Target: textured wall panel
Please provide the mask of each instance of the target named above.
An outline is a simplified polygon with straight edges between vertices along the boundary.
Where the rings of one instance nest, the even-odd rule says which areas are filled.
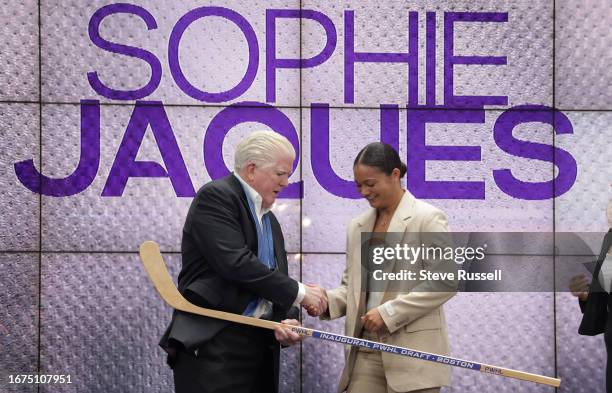
[[[464,146],[480,146],[481,161],[427,161],[425,180],[432,181],[485,181],[485,199],[432,199],[427,201],[442,209],[448,215],[450,228],[455,231],[526,231],[539,232],[552,230],[552,200],[531,200],[517,199],[501,191],[493,177],[493,170],[509,169],[516,178],[524,182],[541,182],[550,181],[552,174],[552,166],[550,162],[511,155],[503,151],[493,140],[493,128],[500,114],[496,111],[485,111],[484,123],[462,124],[427,124],[426,129],[426,145]],[[312,145],[321,146],[322,122],[311,123],[311,111],[304,111],[303,123],[305,128],[303,147],[306,157],[311,156],[311,164],[304,167],[305,196],[303,206],[303,213],[310,223],[303,231],[304,251],[344,252],[346,228],[350,220],[368,208],[363,199],[352,200],[336,196],[322,189],[320,175],[314,177],[312,163],[326,158],[325,151],[314,156]],[[353,182],[352,167],[358,151],[368,143],[380,140],[380,110],[329,109],[329,145],[328,156],[335,173],[344,180]],[[517,126],[513,132],[514,138],[541,144],[552,145],[551,125],[539,123],[524,123]],[[400,156],[405,162],[410,149],[406,147],[406,111],[399,111]],[[556,139],[570,140],[573,135],[563,135]],[[527,150],[520,147],[519,153],[526,156]],[[439,114],[443,117],[445,112],[441,110]],[[330,232],[338,235],[330,237]]]
[[[436,12],[436,105],[444,104],[444,12],[453,11],[490,12],[508,12],[508,22],[472,23],[455,23],[454,54],[462,56],[507,56],[507,65],[457,65],[454,72],[455,95],[493,95],[508,96],[509,106],[528,103],[550,105],[552,101],[552,2],[543,0],[510,2],[480,1],[463,1],[444,4],[437,2],[392,2],[358,1],[332,2],[309,0],[302,3],[302,7],[323,12],[333,21],[337,36],[337,45],[331,57],[321,65],[304,70],[302,79],[303,103],[322,102],[346,106],[344,96],[345,10],[354,10],[355,52],[408,53],[408,11],[418,11],[419,38],[418,43],[418,76],[419,104],[425,104],[426,54],[426,11]],[[384,103],[406,104],[408,96],[408,68],[406,63],[356,63],[354,73],[354,105],[371,107]],[[308,21],[303,24],[303,55],[311,57],[321,52],[326,35],[320,24]]]
[[[42,306],[41,369],[48,373],[71,374],[73,383],[69,385],[58,385],[42,388],[43,392],[166,392],[172,389],[172,374],[165,362],[164,352],[157,344],[171,318],[171,311],[158,296],[142,267],[137,254],[44,254],[43,259],[42,282]],[[177,255],[164,255],[173,277],[177,277],[180,259]]]
[[[0,303],[2,310],[0,317],[0,391],[14,393],[36,392],[36,385],[9,385],[7,373],[18,374],[33,373],[37,371],[38,339],[38,254],[18,254],[0,254]]]
[[[22,184],[16,174],[14,163],[32,159],[36,168],[40,168],[38,105],[14,104],[0,104],[0,208],[3,212],[0,216],[0,250],[37,250],[39,246],[39,197]],[[32,178],[38,187],[37,177]]]
[[[556,93],[556,106],[566,109],[612,109],[612,54],[608,48],[612,39],[612,33],[609,28],[612,18],[612,4],[606,0],[590,0],[577,3],[570,0],[561,0],[556,2]]]
[[[452,356],[465,359],[551,376],[555,375],[554,362],[554,326],[553,297],[551,293],[460,293],[445,305]],[[552,389],[547,386],[464,370],[453,368],[452,373],[452,389],[445,389],[446,392],[481,392],[485,393],[502,392],[525,393],[548,392]]]
[[[516,293],[527,292],[550,292],[554,291],[555,271],[554,260],[552,256],[539,256],[521,255],[521,249],[518,243],[511,255],[488,255],[481,261],[475,261],[471,263],[466,263],[460,267],[468,272],[481,273],[494,273],[498,271],[501,276],[500,280],[475,281],[471,280],[465,280],[461,282],[459,288],[469,292],[512,292]],[[552,248],[550,244],[538,244],[538,247],[531,247],[535,252],[544,253]]]
[[[112,167],[126,133],[127,124],[132,116],[133,107],[123,106],[102,106],[100,140],[101,149],[99,169],[91,185],[79,194],[66,197],[43,197],[43,247],[47,250],[85,250],[116,251],[135,250],[143,240],[155,239],[165,251],[179,251],[181,232],[192,197],[178,197],[169,178],[129,178],[121,197],[101,196],[107,184],[113,184],[127,169],[127,163],[110,177]],[[182,160],[178,159],[176,150],[166,150],[168,160],[185,163],[189,179],[195,191],[210,178],[204,166],[203,153],[204,135],[211,120],[219,112],[219,108],[177,107],[166,107],[165,111],[173,131],[164,133],[161,123],[155,123],[161,138],[174,135]],[[43,111],[44,124],[43,135],[44,174],[56,178],[64,178],[73,171],[79,159],[80,143],[79,106],[69,105],[46,105]],[[298,250],[299,201],[295,199],[280,199],[277,208],[279,219],[284,230],[287,249]],[[238,141],[249,132],[267,127],[252,121],[235,126],[228,134],[223,146],[212,146],[210,151],[217,152],[222,149],[225,165],[232,169],[234,148]],[[149,125],[136,156],[137,161],[155,161],[167,169],[168,165],[163,159],[158,145]],[[298,110],[284,109],[284,113],[297,125]],[[126,141],[133,142],[139,140],[129,136],[137,134],[130,132]],[[294,173],[290,181],[299,181],[299,173]]]
[[[20,0],[18,1],[3,1],[0,10],[0,34],[2,38],[0,42],[0,64],[2,64],[2,71],[0,75],[0,100],[23,100],[34,101],[38,100],[39,92],[38,45],[39,41],[38,32],[38,5],[36,0]]]
[[[311,157],[310,162],[304,160],[304,189],[303,214],[304,218],[303,235],[303,248],[305,252],[313,251],[318,252],[345,252],[346,229],[351,219],[369,207],[364,199],[351,200],[336,196],[323,188],[320,181],[315,178],[313,172],[314,161],[323,162],[329,157],[329,161],[334,172],[341,178],[352,183],[348,186],[351,190],[356,189],[353,182],[352,166],[354,159],[363,146],[373,141],[380,140],[379,121],[379,113],[375,110],[340,110],[330,109],[329,140],[329,151],[321,150],[319,154],[315,156],[312,145],[321,143],[321,138],[318,133],[311,131],[310,111],[304,110],[303,115],[303,149],[306,157]]]
[[[344,346],[315,339],[306,339],[303,344],[302,393],[336,393],[340,375],[344,366]],[[332,289],[339,286],[346,263],[344,255],[329,255],[321,254],[317,255],[307,254],[302,261],[303,271],[303,282],[308,283],[316,283],[327,289]],[[329,332],[344,334],[344,317],[333,321],[321,321],[317,318],[310,317],[304,310],[304,326]]]
[[[571,153],[577,164],[577,177],[575,183],[569,191],[555,200],[555,215],[556,227],[558,231],[595,232],[605,232],[609,227],[606,216],[606,209],[612,197],[612,161],[610,160],[612,128],[612,113],[604,112],[573,112],[565,111],[573,126],[573,134],[556,138],[556,146]]]
[[[42,386],[42,392],[172,392],[172,374],[157,343],[170,318],[170,311],[157,296],[141,268],[137,255],[112,251],[135,251],[142,240],[155,238],[165,251],[179,251],[182,226],[191,197],[178,197],[168,178],[130,178],[121,196],[101,196],[135,106],[105,106],[101,108],[100,164],[92,184],[74,196],[43,198],[43,223],[39,222],[39,197],[17,179],[13,163],[33,159],[35,167],[51,178],[65,178],[76,169],[80,152],[80,99],[109,101],[91,87],[86,74],[95,70],[103,83],[114,89],[140,89],[150,80],[152,70],[144,60],[102,50],[89,38],[88,25],[94,12],[115,2],[41,1],[43,99],[47,102],[42,111],[42,165],[40,161],[38,105],[0,103],[0,251],[39,251],[39,230],[43,231],[43,250],[85,252],[43,254],[41,356],[38,360],[38,254],[0,254],[0,371],[34,372],[39,359],[44,372],[71,374],[74,384]],[[181,90],[170,71],[168,51],[170,35],[178,20],[189,11],[204,6],[226,7],[244,16],[256,34],[259,57],[254,81],[248,90],[230,102],[255,101],[305,109],[281,109],[300,135],[304,172],[304,200],[280,199],[275,206],[289,252],[344,253],[347,223],[369,206],[363,199],[348,199],[332,195],[312,168],[328,159],[337,176],[351,182],[353,158],[366,143],[380,139],[380,104],[406,105],[408,76],[405,64],[355,64],[355,103],[344,104],[344,10],[355,11],[355,50],[374,52],[406,52],[409,11],[418,11],[418,103],[426,103],[426,11],[435,11],[436,33],[435,104],[444,105],[444,11],[508,12],[508,23],[455,23],[454,53],[458,55],[507,56],[507,66],[456,65],[454,94],[506,95],[509,106],[552,103],[553,2],[549,0],[426,2],[347,1],[335,4],[314,0],[176,2],[140,1],[131,3],[148,11],[158,27],[148,30],[142,17],[117,13],[104,19],[99,28],[103,39],[148,50],[161,61],[161,84],[143,99],[179,105],[164,108],[194,190],[210,180],[210,168],[203,161],[203,142],[207,127],[222,109],[187,106],[202,103]],[[582,263],[593,259],[608,225],[604,211],[612,198],[610,152],[610,113],[570,111],[612,109],[609,40],[610,5],[604,0],[577,2],[559,0],[555,3],[556,105],[565,109],[574,134],[556,135],[554,145],[569,152],[577,163],[577,179],[570,189],[554,201],[550,199],[531,201],[510,197],[496,185],[491,171],[508,168],[522,182],[550,181],[554,167],[548,162],[509,155],[494,143],[493,128],[501,111],[486,111],[483,124],[428,124],[426,140],[428,145],[481,146],[481,162],[428,161],[426,165],[426,180],[485,181],[485,200],[435,199],[427,200],[447,213],[453,231],[545,232],[556,231],[556,257],[556,291],[564,292],[572,275],[585,273]],[[603,393],[604,338],[577,335],[581,314],[571,294],[531,293],[460,293],[446,307],[453,356],[559,377],[563,380],[560,392]],[[237,85],[248,66],[248,44],[238,26],[224,18],[198,20],[185,30],[178,54],[185,75],[194,87],[217,93]],[[276,70],[275,98],[266,96],[267,9],[297,9],[301,6],[329,16],[337,34],[337,44],[330,58],[313,68]],[[38,2],[4,2],[0,16],[2,35],[0,101],[39,99]],[[284,349],[281,356],[281,392],[334,392],[344,363],[341,346],[307,338],[300,346]],[[280,18],[276,24],[276,55],[284,59],[311,58],[323,50],[325,29],[313,19]],[[338,286],[345,263],[344,254],[289,255],[291,276],[332,288]],[[547,392],[547,387],[453,368],[453,385],[442,392]],[[312,153],[322,140],[321,130],[312,131],[310,103],[373,108],[330,110],[330,150]],[[268,127],[251,121],[232,128],[223,145],[210,146],[231,168],[234,145],[247,132]],[[514,128],[515,139],[552,145],[552,126],[530,122]],[[150,125],[135,160],[156,162],[167,168]],[[406,110],[399,112],[399,151],[405,161],[409,154]],[[345,321],[321,321],[304,315],[304,326],[342,333]],[[521,266],[539,259],[522,255],[515,258],[516,280],[542,279],[541,275],[528,276]],[[518,253],[537,254],[551,245],[526,242]],[[6,386],[3,374],[0,391],[35,392],[35,385]],[[166,255],[175,278],[180,267],[180,255]],[[303,178],[299,170],[292,177],[293,183]],[[237,116],[249,120],[248,108]],[[508,258],[497,258],[489,262],[505,263]],[[126,165],[114,175],[125,174]]]
[[[577,299],[568,293],[561,293],[556,296],[556,318],[557,340],[556,344],[558,375],[562,382],[559,393],[605,393],[605,373],[606,353],[603,335],[591,337],[578,335],[578,329],[582,316]]]
[[[43,96],[45,100],[78,102],[81,98],[104,99],[88,83],[87,72],[97,72],[100,79],[109,88],[121,90],[135,90],[144,87],[152,77],[151,67],[144,60],[106,51],[95,45],[88,34],[89,21],[96,11],[104,6],[116,2],[102,1],[88,2],[72,1],[68,2],[50,1],[42,5],[43,39]],[[169,3],[164,1],[138,1],[130,3],[144,8],[153,18],[157,27],[148,31],[144,20],[133,14],[115,14],[104,19],[100,26],[100,36],[106,40],[143,49],[152,53],[161,63],[161,81],[155,91],[146,98],[177,104],[192,104],[201,102],[183,92],[171,74],[168,52],[171,33],[181,17],[190,11],[205,6],[225,7],[235,11],[247,20],[254,32],[258,48],[259,61],[252,64],[256,69],[255,79],[249,89],[233,101],[253,101],[266,102],[266,8],[299,9],[299,1],[248,1],[194,1]],[[187,81],[196,89],[211,93],[218,93],[232,89],[242,80],[249,64],[249,48],[245,36],[235,23],[220,17],[209,17],[195,22],[184,31],[178,52],[180,66]],[[277,57],[299,59],[299,22],[288,19],[277,22]],[[299,106],[299,70],[282,70],[277,73],[276,104]]]

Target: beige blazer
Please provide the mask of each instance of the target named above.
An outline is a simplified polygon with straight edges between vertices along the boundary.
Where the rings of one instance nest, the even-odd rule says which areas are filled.
[[[387,284],[378,309],[386,325],[378,335],[381,342],[444,355],[449,354],[448,334],[442,304],[454,296],[456,287],[452,282],[446,292],[438,291],[411,291],[418,282],[407,280],[393,282],[393,291]],[[361,232],[372,232],[376,217],[376,210],[372,208],[350,222],[347,233],[347,255],[346,266],[340,287],[327,291],[329,307],[327,313],[322,315],[323,319],[335,319],[346,315],[345,331],[347,335],[358,336],[363,328],[359,318],[366,313],[365,306],[366,293],[362,291],[362,275],[367,274],[361,265]],[[428,233],[426,245],[435,243],[441,247],[448,243],[448,229],[446,216],[442,211],[427,203],[416,199],[406,190],[390,223],[388,232],[404,232],[403,240],[406,244],[417,246],[423,243],[423,233]],[[386,379],[391,388],[401,392],[436,387],[450,384],[450,366],[383,352],[382,358]],[[343,392],[348,386],[358,349],[348,345],[345,349],[345,366],[341,376],[338,391]],[[406,268],[418,270],[430,267],[437,262],[420,258],[414,265],[397,262],[392,266],[388,266],[395,272]]]

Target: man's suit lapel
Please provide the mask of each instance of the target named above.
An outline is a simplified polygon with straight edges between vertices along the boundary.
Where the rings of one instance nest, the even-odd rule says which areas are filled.
[[[274,251],[278,269],[283,272],[288,273],[288,268],[286,260],[286,251],[281,246],[283,243],[281,229],[274,215],[270,211],[271,217],[270,216],[271,223],[274,246]],[[239,195],[244,208],[247,212],[248,219],[251,224],[251,230],[255,235],[255,239],[257,233],[256,224],[252,216],[245,191],[234,173],[226,177],[228,185]],[[257,255],[257,241],[255,247],[252,251]]]
[[[247,214],[246,215],[250,224],[249,229],[255,238],[255,242],[253,251],[256,255],[258,251],[257,236],[257,229],[256,224],[252,216],[251,212],[245,191],[242,186],[240,182],[236,177],[236,174],[232,173],[223,179],[234,192],[238,195],[240,200],[242,204],[242,207]]]
[[[272,212],[269,212],[272,225],[273,242],[274,250],[277,264],[277,268],[282,272],[288,274],[288,267],[286,259],[286,251],[281,246],[283,243],[281,230],[280,225],[276,219]]]
[[[603,288],[600,289],[599,280],[599,274],[604,261],[609,250],[612,244],[612,229],[610,229],[605,236],[602,246],[593,275],[593,283],[596,283],[597,291],[603,291]]]

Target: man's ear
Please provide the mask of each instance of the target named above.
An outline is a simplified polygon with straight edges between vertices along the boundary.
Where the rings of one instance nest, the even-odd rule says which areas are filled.
[[[247,179],[247,180],[252,181],[254,180],[255,174],[256,165],[253,163],[248,163],[246,167],[245,166],[245,171]]]

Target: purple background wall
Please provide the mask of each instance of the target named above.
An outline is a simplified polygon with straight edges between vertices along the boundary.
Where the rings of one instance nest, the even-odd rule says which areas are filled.
[[[610,198],[612,117],[612,55],[610,51],[612,10],[608,1],[531,0],[511,1],[344,1],[167,1],[134,1],[151,15],[158,27],[147,30],[145,20],[132,14],[114,14],[102,20],[99,31],[103,39],[148,50],[160,61],[160,84],[140,100],[161,101],[179,150],[189,181],[195,189],[211,179],[211,166],[203,161],[204,138],[212,121],[231,104],[244,101],[266,103],[280,111],[293,125],[300,145],[300,160],[291,182],[303,181],[304,198],[280,199],[274,209],[284,229],[293,277],[331,287],[338,285],[344,265],[345,228],[350,219],[367,207],[366,202],[335,196],[314,168],[327,158],[338,177],[351,181],[351,165],[356,152],[368,142],[381,139],[381,105],[398,105],[398,141],[401,157],[410,158],[407,103],[409,81],[406,63],[356,63],[354,71],[354,103],[345,100],[345,9],[354,11],[354,45],[357,52],[407,52],[408,11],[418,11],[417,105],[426,105],[433,96],[440,117],[449,109],[444,84],[444,12],[507,12],[507,23],[455,23],[455,55],[506,56],[506,65],[456,65],[454,95],[505,96],[508,104],[462,107],[462,113],[481,113],[482,123],[427,125],[427,145],[480,146],[481,161],[427,161],[426,180],[484,182],[484,199],[433,198],[428,200],[447,212],[453,231],[606,231],[605,209]],[[36,386],[7,385],[6,373],[41,372],[71,374],[74,384],[41,386],[42,392],[172,392],[171,374],[156,343],[170,316],[141,270],[136,251],[142,240],[158,240],[175,275],[180,267],[180,234],[190,197],[180,197],[168,178],[130,178],[120,196],[102,196],[108,180],[122,174],[111,170],[118,152],[135,137],[123,138],[135,108],[135,99],[117,100],[98,94],[88,81],[87,73],[95,71],[104,85],[121,91],[143,88],[155,73],[142,59],[111,53],[95,45],[87,31],[93,14],[112,1],[1,1],[0,18],[0,210],[0,391],[36,392]],[[453,356],[549,375],[558,375],[563,381],[560,393],[603,392],[604,338],[577,336],[580,313],[574,299],[567,293],[462,293],[446,304]],[[253,29],[258,46],[258,67],[251,86],[240,96],[209,103],[187,95],[172,74],[168,52],[172,32],[181,16],[202,6],[226,7],[244,17]],[[514,129],[515,138],[554,146],[569,152],[576,162],[577,176],[569,190],[558,197],[535,200],[518,199],[499,189],[492,170],[509,168],[515,177],[527,182],[549,182],[554,172],[551,162],[513,156],[503,151],[492,137],[497,119],[510,107],[533,104],[559,109],[569,119],[574,133],[554,135],[554,126],[527,122]],[[217,16],[196,21],[184,31],[177,54],[185,77],[197,88],[213,93],[230,89],[241,80],[249,63],[247,40],[235,24]],[[266,9],[297,10],[301,8],[326,14],[336,30],[337,42],[327,60],[312,68],[276,70],[274,90],[268,82]],[[100,101],[100,160],[91,184],[75,195],[59,197],[32,192],[19,180],[14,164],[31,159],[37,169],[50,178],[65,178],[76,169],[80,154],[81,99]],[[282,392],[334,392],[343,363],[341,347],[309,340],[283,352]],[[276,58],[313,58],[325,48],[326,32],[314,19],[277,19],[276,24]],[[445,392],[546,392],[551,388],[453,369],[453,386]],[[252,121],[233,126],[222,145],[207,146],[222,153],[227,166],[231,167],[234,144],[248,132],[267,127]],[[435,12],[435,86],[428,96],[426,11]],[[149,125],[135,160],[156,162],[169,169]],[[312,104],[329,104],[329,154],[312,152],[321,143],[321,122],[314,124]],[[342,333],[343,321],[320,322],[306,316],[304,325]],[[238,109],[239,115],[251,112],[248,106]],[[588,243],[598,252],[597,240]]]

